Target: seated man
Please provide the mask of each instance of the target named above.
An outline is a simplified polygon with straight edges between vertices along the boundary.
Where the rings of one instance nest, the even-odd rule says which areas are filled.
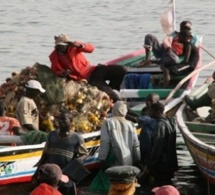
[[[51,62],[51,69],[56,75],[77,81],[84,79],[88,80],[89,84],[96,86],[100,90],[106,92],[115,103],[119,98],[117,94],[115,93],[113,89],[120,90],[120,86],[125,74],[126,74],[126,70],[123,66],[119,65],[96,65],[98,66],[91,65],[84,55],[84,53],[93,53],[94,47],[92,44],[79,42],[74,41],[74,42],[70,41],[67,35],[62,34],[55,37],[55,47],[49,57]],[[110,81],[108,85],[106,81]]]
[[[88,80],[88,83],[96,87],[100,90],[105,92],[112,99],[114,103],[120,99],[119,95],[113,90],[120,90],[120,86],[125,75],[126,71],[125,67],[118,65],[102,65],[100,64],[96,66],[90,64],[84,55],[84,53],[92,53],[95,47],[91,44],[87,43],[76,42],[76,41],[73,42],[69,40],[68,36],[62,34],[55,37],[55,48],[49,57],[51,62],[51,69],[56,75],[77,81],[84,79]],[[128,119],[136,122],[135,117],[138,117],[132,110],[128,108]],[[109,84],[106,82],[109,81]]]
[[[170,79],[170,74],[173,73],[173,75],[177,73],[177,74],[182,73],[184,73],[185,68],[181,68],[185,66],[186,66],[186,70],[192,71],[195,67],[196,66],[199,59],[198,49],[195,45],[196,41],[196,37],[188,33],[191,33],[191,29],[192,23],[189,21],[183,21],[180,25],[180,32],[175,31],[166,37],[162,43],[160,43],[156,37],[150,34],[146,35],[145,39],[145,43],[144,46],[146,50],[146,56],[145,60],[142,61],[139,66],[147,66],[151,65],[152,61],[150,56],[152,51],[157,60],[156,63],[163,65],[162,67],[161,67],[164,73],[164,87],[168,86]],[[167,66],[173,66],[177,65],[181,66],[176,68],[170,73],[166,67]],[[179,61],[179,56],[185,56],[185,58],[179,65],[180,59]],[[178,68],[184,70],[181,72],[177,72]]]

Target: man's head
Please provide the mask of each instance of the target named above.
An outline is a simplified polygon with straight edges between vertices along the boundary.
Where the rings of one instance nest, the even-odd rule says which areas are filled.
[[[165,109],[163,104],[158,102],[159,103],[155,103],[151,104],[149,111],[149,115],[153,118],[161,118],[163,116],[164,110]]]
[[[40,183],[45,183],[50,185],[54,187],[57,187],[61,181],[62,182],[66,183],[70,180],[69,179],[66,175],[63,175],[61,170],[59,166],[55,164],[48,163],[39,167],[39,171],[38,178]]]
[[[70,42],[70,40],[68,36],[64,34],[61,34],[57,36],[54,36],[55,42],[55,47],[58,52],[62,53],[66,53],[66,52],[68,48],[68,42]]]
[[[160,98],[158,94],[154,93],[149,94],[146,98],[146,105],[147,107],[154,103],[155,103],[159,102]]]
[[[185,43],[189,43],[192,39],[192,34],[190,30],[183,30],[185,31],[181,31],[179,35],[181,36],[179,36],[180,42]]]
[[[41,93],[45,93],[46,90],[42,87],[39,81],[35,80],[30,80],[25,84],[26,90],[26,92],[27,96],[32,97],[36,97]]]
[[[180,24],[180,32],[185,31],[191,31],[192,29],[192,23],[189,21],[182,21]]]
[[[152,189],[152,191],[154,194],[155,195],[180,195],[179,191],[174,187],[170,185],[164,185],[166,186],[157,187]]]
[[[60,115],[59,116],[59,128],[61,133],[65,133],[70,131],[71,129],[71,124],[73,117],[72,113],[71,112],[66,110],[67,111],[62,111]]]

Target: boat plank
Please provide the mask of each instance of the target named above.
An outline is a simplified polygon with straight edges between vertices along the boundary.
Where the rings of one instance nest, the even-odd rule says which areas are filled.
[[[215,124],[207,123],[191,122],[186,121],[185,123],[191,132],[195,132],[210,133],[214,133],[215,135]]]

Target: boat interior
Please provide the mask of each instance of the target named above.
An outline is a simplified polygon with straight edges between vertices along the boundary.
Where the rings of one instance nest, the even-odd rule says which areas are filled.
[[[185,124],[186,124],[190,132],[198,139],[207,144],[215,146],[215,124],[213,123],[209,123],[205,121],[205,117],[209,114],[210,107],[203,107],[199,108],[195,111],[193,111],[187,107],[186,107],[183,113],[183,119],[185,120]]]

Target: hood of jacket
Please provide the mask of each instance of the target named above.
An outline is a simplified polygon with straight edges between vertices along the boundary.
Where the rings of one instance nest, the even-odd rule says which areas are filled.
[[[128,110],[127,109],[127,105],[122,101],[119,101],[115,102],[115,103],[112,110],[112,115],[115,117],[125,117],[125,114],[126,116]]]

